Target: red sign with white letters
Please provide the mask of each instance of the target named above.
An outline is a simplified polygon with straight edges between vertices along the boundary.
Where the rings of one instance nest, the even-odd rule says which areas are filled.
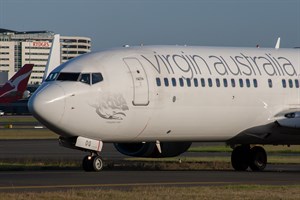
[[[39,41],[37,42],[32,42],[34,47],[50,47],[50,46],[49,42],[43,42]]]

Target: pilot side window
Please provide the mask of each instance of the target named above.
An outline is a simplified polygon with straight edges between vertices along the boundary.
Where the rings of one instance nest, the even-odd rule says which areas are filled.
[[[101,73],[92,73],[92,84],[95,84],[99,82],[103,81],[103,77]]]
[[[47,81],[52,81],[56,80],[57,77],[59,73],[57,72],[53,72],[51,73],[50,73],[46,80]]]
[[[159,88],[161,86],[161,82],[160,78],[156,78],[156,83]]]
[[[90,85],[90,74],[88,73],[84,74],[81,74],[80,78],[80,82],[85,83]]]

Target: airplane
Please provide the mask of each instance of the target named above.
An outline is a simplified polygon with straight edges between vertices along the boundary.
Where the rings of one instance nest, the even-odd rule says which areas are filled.
[[[126,46],[105,51],[88,53],[75,58],[61,65],[53,70],[45,81],[32,96],[29,101],[28,106],[34,117],[51,130],[60,135],[59,142],[61,146],[90,152],[83,160],[82,164],[84,171],[100,171],[103,167],[103,161],[100,155],[104,143],[112,143],[119,152],[128,156],[157,158],[177,156],[186,151],[193,142],[224,142],[232,148],[231,161],[232,167],[238,171],[244,171],[250,169],[254,171],[263,171],[267,164],[267,155],[262,145],[300,145],[300,78],[300,49],[290,49],[280,48],[277,43],[275,48],[206,47],[196,46]]]
[[[26,92],[28,81],[30,77],[34,64],[25,64],[17,73],[0,88],[0,103],[10,103],[14,102],[18,100],[29,96]]]

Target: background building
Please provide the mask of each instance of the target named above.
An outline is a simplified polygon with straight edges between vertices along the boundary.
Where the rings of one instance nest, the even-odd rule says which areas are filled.
[[[39,84],[42,80],[48,59],[53,38],[56,33],[49,31],[31,31],[21,32],[13,31],[5,29],[0,29],[0,72],[6,72],[8,75],[8,79],[12,77],[24,64],[30,63],[35,64],[34,68],[29,81],[29,84]],[[60,36],[60,63],[63,63],[70,59],[80,55],[91,51],[91,39],[87,37],[73,36]]]

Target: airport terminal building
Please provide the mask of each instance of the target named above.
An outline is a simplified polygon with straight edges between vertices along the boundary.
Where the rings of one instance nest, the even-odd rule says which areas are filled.
[[[49,31],[33,31],[19,32],[0,28],[0,72],[8,72],[8,78],[12,77],[15,73],[17,71],[25,64],[31,63],[35,65],[28,84],[37,84],[41,83],[44,73],[45,69],[48,59],[53,38],[56,33]],[[91,38],[87,37],[75,36],[60,36],[60,63],[63,63],[70,59],[80,55],[91,51]]]

